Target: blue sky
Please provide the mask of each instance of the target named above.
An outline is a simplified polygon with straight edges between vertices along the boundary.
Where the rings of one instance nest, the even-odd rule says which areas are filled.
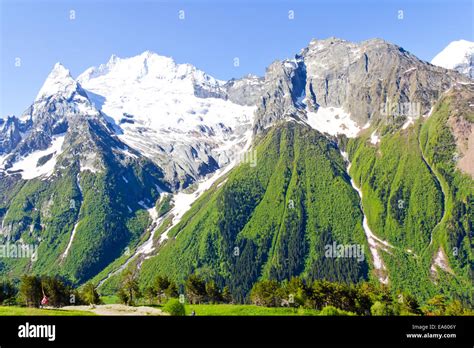
[[[451,41],[461,39],[473,40],[473,0],[411,0],[401,1],[363,0],[357,1],[283,0],[223,0],[179,1],[155,0],[141,1],[83,0],[79,1],[41,0],[0,0],[0,116],[11,114],[19,115],[31,104],[53,65],[60,60],[76,77],[88,67],[107,62],[112,54],[124,57],[136,55],[146,50],[173,57],[177,63],[190,63],[219,79],[239,77],[248,73],[263,75],[266,67],[274,60],[291,57],[307,45],[312,38],[326,38],[333,35],[353,42],[378,37],[397,44],[426,60],[430,60]],[[239,57],[240,67],[234,67],[234,57]],[[289,10],[294,11],[294,19],[289,18]],[[184,11],[184,20],[179,18],[180,10]],[[398,18],[399,10],[403,10],[403,19]],[[75,19],[70,19],[71,11],[75,11]],[[21,65],[16,66],[19,57]]]

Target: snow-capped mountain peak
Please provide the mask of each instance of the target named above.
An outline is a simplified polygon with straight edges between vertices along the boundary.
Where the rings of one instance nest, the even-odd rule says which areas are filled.
[[[71,76],[70,71],[58,62],[54,66],[36,97],[36,101],[41,99],[47,97],[60,93],[65,95],[66,99],[70,97],[78,88],[78,84]]]
[[[173,189],[184,187],[214,171],[236,162],[238,156],[250,139],[256,101],[261,91],[262,79],[255,77],[233,80],[232,83],[218,80],[190,64],[178,64],[171,58],[150,51],[146,51],[136,56],[124,59],[113,54],[106,63],[87,69],[75,80],[68,69],[58,62],[47,77],[35,101],[13,125],[7,127],[15,132],[7,132],[4,123],[0,123],[0,154],[9,154],[2,163],[5,171],[19,168],[16,163],[38,152],[42,155],[45,150],[49,156],[56,137],[65,134],[66,147],[80,139],[76,144],[93,144],[81,150],[81,168],[99,168],[94,165],[89,165],[88,158],[93,158],[94,141],[88,136],[98,130],[123,146],[113,145],[120,153],[126,145],[128,150],[148,158],[162,169],[166,179]]]
[[[180,81],[191,82],[196,81],[201,84],[204,83],[213,86],[218,86],[224,83],[215,79],[189,64],[177,64],[171,57],[163,56],[148,50],[138,55],[128,58],[120,58],[113,54],[108,62],[97,67],[92,67],[88,69],[76,79],[82,84],[86,84],[93,79],[100,79],[105,76],[103,79],[118,81],[136,81],[147,82],[151,84],[156,84],[156,80],[169,81]],[[176,86],[176,82],[171,85],[165,85],[168,89]],[[192,92],[192,89],[188,82],[187,90]],[[182,90],[183,84],[178,87]]]
[[[186,99],[200,97],[219,96],[224,82],[217,80],[189,64],[178,64],[170,57],[162,56],[150,51],[145,51],[139,55],[129,58],[119,58],[113,54],[108,62],[97,67],[91,67],[77,78],[78,82],[85,88],[90,99],[100,108],[119,123],[124,113],[134,115],[141,119],[146,118],[154,124],[161,119],[165,124],[169,123],[169,117],[162,117],[166,105],[170,105],[172,110],[165,110],[176,115],[180,114],[176,108],[176,103],[186,108]],[[156,100],[159,100],[161,105],[157,105]]]
[[[132,148],[137,150],[160,165],[165,170],[165,176],[175,185],[188,184],[204,175],[230,163],[234,155],[239,152],[246,142],[253,119],[254,106],[236,104],[227,95],[225,83],[214,78],[190,64],[178,64],[171,58],[150,51],[146,51],[134,57],[122,58],[113,55],[107,63],[88,69],[77,79],[87,94],[90,101],[117,125],[121,128],[119,138]]]
[[[435,56],[431,62],[434,65],[440,66],[448,69],[452,69],[456,70],[465,75],[471,78],[474,78],[474,42],[465,40],[458,40],[452,42],[444,49],[440,53]]]

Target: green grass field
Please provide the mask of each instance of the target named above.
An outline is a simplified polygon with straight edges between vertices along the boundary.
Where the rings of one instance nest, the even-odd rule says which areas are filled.
[[[212,305],[210,304],[204,304],[200,305],[185,305],[186,315],[190,315],[193,310],[195,311],[196,315],[207,316],[279,316],[318,315],[320,311],[309,309],[303,309],[285,308],[281,307],[275,308],[263,307],[252,305],[243,305],[221,304]]]
[[[96,315],[90,312],[82,311],[77,311],[54,309],[43,309],[23,307],[11,306],[0,306],[0,316],[85,316]]]
[[[193,310],[195,311],[196,315],[203,316],[287,316],[310,315],[318,315],[320,311],[308,309],[280,308],[275,308],[263,307],[252,305],[242,305],[220,304],[213,305],[209,304],[203,304],[201,305],[185,305],[186,315],[190,315]],[[56,309],[44,309],[10,306],[0,306],[0,316],[79,316],[96,315],[92,313],[84,311],[76,311]]]

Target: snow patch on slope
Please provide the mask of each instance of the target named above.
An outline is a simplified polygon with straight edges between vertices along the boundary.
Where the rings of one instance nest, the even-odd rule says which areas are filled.
[[[89,171],[92,173],[96,173],[100,171],[101,169],[97,167],[98,160],[97,155],[96,153],[86,153],[88,154],[83,154],[80,159],[80,170],[81,172],[85,171]]]
[[[402,127],[403,130],[407,129],[410,125],[414,124],[414,117],[409,116],[405,122]]]
[[[371,135],[370,139],[370,143],[374,145],[375,145],[380,142],[380,138],[377,134],[375,130]]]
[[[64,252],[61,257],[62,259],[66,258],[67,255],[72,245],[72,243],[75,237],[77,230],[77,229],[79,222],[75,222],[77,223],[75,224],[66,248]]]
[[[138,203],[147,210],[149,214],[152,221],[151,224],[151,232],[149,237],[137,250],[134,256],[142,254],[150,254],[153,249],[153,245],[154,237],[156,232],[159,228],[165,216],[158,217],[158,213],[156,208],[153,204],[150,208],[146,206],[142,200]],[[168,193],[163,193],[160,197],[159,201],[161,201]]]
[[[41,176],[49,176],[53,173],[57,158],[61,154],[61,150],[65,135],[63,134],[52,138],[52,145],[48,149],[36,151],[31,153],[25,157],[14,163],[12,167],[7,170],[10,172],[14,172],[19,171],[23,179],[28,180]],[[41,157],[52,155],[52,157],[42,165],[38,165],[38,161]]]
[[[0,171],[4,170],[4,166],[3,162],[4,162],[8,155],[0,155]]]
[[[350,114],[346,112],[341,108],[331,107],[323,108],[325,107],[319,107],[317,112],[307,111],[307,123],[313,128],[321,132],[330,134],[331,135],[344,134],[350,138],[356,137],[362,128],[357,125],[357,123],[350,118]]]

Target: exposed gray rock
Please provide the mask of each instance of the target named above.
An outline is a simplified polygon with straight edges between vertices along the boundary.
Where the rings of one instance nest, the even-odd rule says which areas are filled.
[[[351,114],[352,118],[360,125],[380,119],[386,120],[387,116],[382,111],[385,103],[395,104],[400,103],[419,103],[422,114],[426,114],[441,94],[457,82],[468,82],[467,78],[456,72],[437,67],[419,59],[402,48],[379,39],[375,39],[354,43],[335,38],[331,38],[324,40],[312,40],[307,48],[303,49],[296,59],[273,63],[267,70],[263,97],[258,107],[254,131],[257,133],[277,120],[296,113],[295,109],[307,108],[315,112],[319,106],[328,107],[341,107]],[[306,105],[296,102],[301,99],[300,91],[302,80],[305,84],[304,92]]]
[[[212,79],[207,75],[204,75],[204,80],[199,81],[195,79],[194,82],[194,96],[201,98],[214,98],[227,99],[227,95],[225,90],[216,80]]]
[[[248,105],[246,106],[256,105],[260,98],[263,92],[263,87],[264,79],[251,74],[250,74],[240,79],[232,79],[227,82],[224,86],[226,90],[228,100],[240,105]]]
[[[73,94],[72,98],[77,98],[72,100],[65,99],[61,94],[46,97],[38,100],[23,114],[22,118],[28,120],[31,125],[28,131],[23,136],[19,142],[10,151],[10,155],[4,164],[7,170],[14,161],[35,151],[47,149],[51,144],[53,136],[66,132],[70,121],[77,118],[90,117],[100,117],[100,112],[94,109],[88,99],[81,94],[79,89],[77,95]]]
[[[14,116],[8,116],[6,120],[2,120],[2,124],[0,124],[0,155],[5,154],[9,152],[17,146],[21,139],[20,121]]]
[[[299,58],[294,60],[281,62],[276,61],[269,66],[266,71],[262,95],[256,114],[254,129],[257,133],[275,122],[284,118],[288,115],[295,115],[299,106],[301,105],[301,97],[304,92],[304,87],[306,83],[306,69],[303,61]]]

